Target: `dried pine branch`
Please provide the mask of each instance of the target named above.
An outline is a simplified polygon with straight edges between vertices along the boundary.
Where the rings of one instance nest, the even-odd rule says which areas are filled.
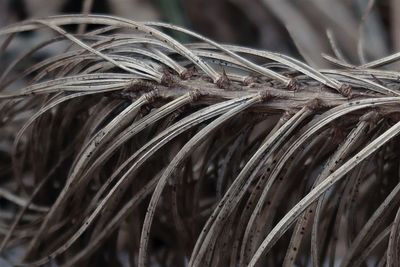
[[[396,265],[400,261],[397,249],[399,222],[399,138],[400,126],[399,75],[397,71],[379,68],[399,59],[397,54],[358,66],[345,63],[336,48],[338,58],[324,56],[338,65],[338,69],[316,69],[296,59],[277,53],[217,43],[191,31],[164,23],[140,22],[109,16],[84,14],[60,16],[26,21],[0,29],[3,53],[20,32],[46,30],[53,32],[54,37],[34,47],[27,47],[0,76],[0,136],[5,148],[0,155],[0,197],[4,203],[1,207],[0,229],[2,257],[19,266],[43,266],[54,262],[60,266],[120,266],[121,257],[126,255],[131,266],[265,266],[321,265],[359,266],[371,261]],[[62,45],[68,49],[21,70],[20,65],[40,50]],[[196,39],[195,43],[180,43],[162,31],[164,28]],[[24,255],[17,262],[8,255],[16,249],[22,249]],[[68,32],[66,25],[82,25],[79,33]],[[83,25],[95,25],[97,29],[85,32]]]

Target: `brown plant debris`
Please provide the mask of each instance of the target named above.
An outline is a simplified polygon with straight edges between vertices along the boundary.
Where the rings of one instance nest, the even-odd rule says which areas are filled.
[[[17,266],[40,266],[55,263],[59,266],[120,266],[123,257],[133,266],[301,266],[328,264],[344,266],[362,266],[367,261],[390,266],[399,266],[400,140],[397,136],[400,131],[399,73],[391,69],[389,64],[399,59],[399,53],[357,67],[329,56],[339,67],[335,69],[315,69],[299,60],[281,54],[231,45],[222,45],[186,29],[158,22],[138,22],[105,15],[66,15],[26,21],[0,29],[3,42],[0,53],[4,53],[18,34],[27,31],[48,30],[55,36],[33,47],[28,47],[5,68],[0,77],[0,235],[2,256]],[[22,64],[36,53],[53,46],[64,47],[63,51],[31,65]],[[194,43],[179,43],[164,31],[189,35]],[[90,31],[77,33],[66,31],[71,24],[91,26]],[[24,253],[16,262],[8,256],[17,248]]]

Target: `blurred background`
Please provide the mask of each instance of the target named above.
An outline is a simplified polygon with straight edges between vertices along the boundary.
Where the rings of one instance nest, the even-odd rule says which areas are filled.
[[[321,53],[333,54],[333,50],[343,58],[354,64],[358,64],[385,56],[400,49],[400,0],[257,0],[85,0],[0,0],[0,26],[30,18],[40,17],[58,14],[79,13],[83,10],[87,12],[116,15],[139,21],[148,20],[159,20],[183,26],[198,32],[214,40],[225,43],[231,43],[280,52],[299,58],[302,56],[309,64],[319,68],[329,67],[328,62],[321,57]],[[21,37],[21,44],[40,38],[31,33]],[[176,35],[177,39],[184,42],[190,41],[184,36]],[[14,44],[14,49],[18,49],[18,44]],[[331,32],[328,39],[327,31]]]

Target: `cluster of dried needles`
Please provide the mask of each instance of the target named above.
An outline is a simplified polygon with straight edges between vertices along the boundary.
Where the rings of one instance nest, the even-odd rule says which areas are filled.
[[[400,115],[400,73],[390,70],[390,64],[400,58],[400,53],[358,66],[330,56],[324,57],[339,68],[317,70],[300,61],[281,54],[230,45],[222,45],[183,28],[157,22],[137,22],[115,17],[95,15],[69,15],[27,21],[1,29],[2,44],[0,53],[5,53],[17,34],[28,31],[52,31],[54,38],[27,48],[0,72],[0,247],[2,258],[17,266],[42,266],[54,263],[58,266],[121,266],[122,261],[133,266],[319,266],[365,266],[367,262],[376,266],[400,266],[400,153]],[[181,44],[164,32],[187,34],[195,42]],[[29,65],[29,59],[46,49],[58,52]],[[89,26],[89,31],[71,32],[71,25]],[[23,252],[18,260],[11,256],[16,251]]]

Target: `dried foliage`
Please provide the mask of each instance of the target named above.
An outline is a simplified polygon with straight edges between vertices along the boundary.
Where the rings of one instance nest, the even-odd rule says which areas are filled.
[[[329,67],[328,63],[319,54],[331,52],[330,41],[335,42],[340,49],[341,55],[358,64],[387,55],[392,50],[399,50],[400,42],[398,29],[400,25],[399,18],[400,2],[396,0],[303,0],[299,1],[287,0],[77,0],[73,1],[59,0],[4,0],[0,2],[0,26],[13,23],[24,19],[42,17],[60,14],[83,13],[90,11],[94,13],[108,14],[136,20],[150,21],[159,20],[192,29],[218,42],[231,43],[284,53],[293,56],[298,57],[297,47],[310,65],[317,67]],[[22,45],[27,42],[32,42],[41,36],[37,34],[26,34],[19,40]],[[173,37],[181,41],[187,41],[187,36],[173,32]],[[325,36],[328,29],[330,40]]]
[[[52,31],[57,35],[34,47],[29,47],[2,72],[0,79],[1,197],[0,248],[5,259],[13,249],[23,249],[23,254],[15,266],[41,266],[55,262],[60,266],[120,266],[121,258],[127,258],[132,266],[294,266],[322,265],[361,266],[370,261],[380,266],[399,266],[400,194],[399,172],[400,124],[399,72],[387,69],[400,55],[396,54],[357,66],[333,57],[326,57],[337,69],[316,69],[298,60],[281,54],[231,45],[221,45],[186,29],[159,22],[140,22],[104,15],[67,15],[26,21],[3,28],[0,33],[4,41],[0,53],[4,53],[15,36],[26,31]],[[28,66],[20,65],[40,51],[64,44],[65,51]],[[70,24],[95,25],[96,29],[83,33],[67,32]],[[164,29],[186,35],[197,42],[181,43],[164,33]]]

